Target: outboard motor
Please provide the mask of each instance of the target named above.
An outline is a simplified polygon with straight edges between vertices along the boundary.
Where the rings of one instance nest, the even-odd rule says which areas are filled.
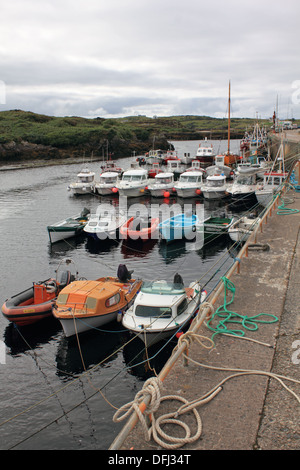
[[[70,282],[74,281],[75,277],[72,275],[70,271],[63,271],[61,275],[60,282],[60,288],[64,287],[70,283]]]
[[[184,283],[182,277],[177,272],[174,276],[173,283],[175,284],[182,285],[183,287]]]
[[[133,273],[133,269],[132,271],[128,271],[126,265],[120,264],[118,268],[117,275],[118,279],[122,282],[126,282],[131,279],[131,274]]]

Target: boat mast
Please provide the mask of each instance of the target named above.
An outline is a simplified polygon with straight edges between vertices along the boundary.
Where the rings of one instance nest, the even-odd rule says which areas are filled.
[[[230,153],[230,80],[229,82],[229,90],[228,107],[228,150],[227,152],[229,156]]]

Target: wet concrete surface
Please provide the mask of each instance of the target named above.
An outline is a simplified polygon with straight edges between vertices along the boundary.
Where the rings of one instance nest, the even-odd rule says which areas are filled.
[[[179,395],[189,401],[197,399],[212,389],[224,379],[228,378],[222,386],[222,390],[209,402],[197,408],[201,421],[201,437],[194,442],[185,444],[179,450],[296,450],[300,449],[299,400],[277,380],[263,373],[278,374],[285,385],[300,397],[300,317],[299,313],[300,299],[300,277],[299,260],[300,256],[299,227],[300,213],[279,215],[275,209],[262,227],[262,232],[258,232],[257,244],[269,246],[269,250],[249,249],[247,257],[242,257],[240,264],[240,272],[235,272],[230,279],[236,289],[234,300],[228,309],[243,316],[253,316],[264,313],[276,316],[279,320],[274,323],[256,323],[257,327],[255,331],[245,330],[245,337],[255,340],[254,342],[232,336],[218,335],[214,337],[215,345],[214,349],[206,349],[196,341],[192,341],[188,351],[189,364],[181,357],[172,368],[163,382],[162,396]],[[155,451],[167,449],[167,445],[161,445],[153,439],[147,441],[139,422],[120,446],[120,450],[142,450]],[[177,410],[181,403],[173,399],[162,403],[155,415],[157,417],[168,412]],[[182,437],[186,434],[181,427],[167,424],[164,429],[170,436]],[[177,418],[184,421],[190,426],[192,436],[196,429],[196,421],[193,412]],[[300,193],[289,191],[287,195],[294,202],[286,207],[300,209]],[[211,338],[212,332],[203,324],[198,334]],[[255,374],[234,376],[236,369],[255,371]],[[214,306],[215,310],[224,303],[223,293]],[[260,316],[256,318],[269,321],[272,317]],[[285,378],[294,379],[299,382],[293,382]]]

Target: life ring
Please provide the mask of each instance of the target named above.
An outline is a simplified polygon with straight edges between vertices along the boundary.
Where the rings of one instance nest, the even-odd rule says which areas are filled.
[[[57,284],[55,280],[50,280],[45,283],[47,293],[55,293],[57,289]]]

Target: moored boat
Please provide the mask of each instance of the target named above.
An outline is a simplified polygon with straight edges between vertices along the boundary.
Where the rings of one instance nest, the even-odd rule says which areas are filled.
[[[224,175],[210,175],[212,176],[207,176],[205,185],[202,185],[201,190],[204,197],[204,198],[214,200],[225,198],[227,195],[226,190],[227,192],[226,176]]]
[[[58,280],[58,271],[59,267],[56,272],[56,278],[49,278],[45,280],[37,282],[33,282],[32,286],[6,300],[2,306],[2,312],[4,317],[18,326],[25,326],[33,324],[39,321],[52,316],[52,307],[59,292],[66,286],[76,278],[77,273],[72,274],[71,270],[62,271],[61,273],[60,280]],[[66,265],[69,266],[71,260],[66,260]]]
[[[135,169],[129,170],[123,173],[121,181],[118,182],[116,186],[119,192],[119,196],[133,197],[137,197],[141,196],[145,193],[148,183],[148,177],[147,170],[141,169]]]
[[[140,288],[142,283],[142,280],[131,279],[131,274],[127,269],[125,265],[120,265],[118,271],[118,277],[104,277],[94,280],[83,280],[75,281],[64,288],[60,293],[53,307],[53,314],[60,322],[67,338],[83,332],[100,327],[110,322],[118,319],[118,314],[122,314],[129,308]]]
[[[77,174],[77,181],[73,182],[69,184],[68,189],[74,195],[81,195],[90,194],[94,192],[95,180],[95,172],[92,171],[87,168],[83,168],[81,172]]]
[[[282,171],[271,171],[265,173],[264,176],[263,182],[256,187],[255,193],[258,203],[265,207],[271,202],[276,192],[280,190],[283,186],[283,184],[287,177],[289,173]]]
[[[197,312],[200,304],[205,298],[207,294],[196,280],[185,289],[181,276],[175,274],[173,282],[168,282],[164,280],[159,280],[148,282],[144,282],[133,304],[125,313],[122,320],[123,326],[135,334],[144,342],[146,346],[150,346],[160,341],[168,338],[180,331],[188,328],[190,322]]]
[[[250,214],[249,216],[243,216],[235,221],[233,223],[228,229],[228,233],[231,239],[236,242],[245,242],[249,237],[252,232],[259,222],[260,218]]]
[[[125,214],[121,211],[116,211],[113,206],[106,210],[106,204],[102,209],[100,205],[97,214],[91,214],[89,219],[83,230],[90,237],[95,239],[104,240],[108,239],[115,240],[118,236],[120,227],[125,223],[126,219]]]
[[[201,222],[196,225],[197,232],[203,233],[205,239],[217,236],[226,234],[234,222],[234,218],[226,217],[221,215],[219,216],[214,216],[208,217]]]
[[[176,240],[180,240],[185,239],[190,240],[194,238],[196,230],[196,226],[198,219],[197,215],[189,213],[188,214],[180,213],[170,218],[165,220],[159,224],[159,230],[162,240],[168,243]]]
[[[174,185],[174,174],[169,172],[164,172],[156,175],[154,179],[147,187],[152,197],[169,197],[172,192]]]
[[[134,240],[139,240],[146,241],[157,238],[158,230],[159,218],[130,217],[120,228],[120,238],[127,240],[129,239]]]
[[[68,218],[64,220],[51,225],[47,226],[47,229],[50,241],[52,244],[56,242],[70,238],[81,234],[85,226],[88,221],[90,215],[90,211],[84,207],[80,214]]]
[[[118,190],[116,186],[119,180],[119,173],[114,171],[106,171],[101,174],[99,179],[100,180],[95,183],[95,192],[96,192],[100,195],[105,196],[110,195],[110,196],[114,195],[118,193]]]
[[[185,198],[197,197],[201,195],[201,189],[203,182],[203,174],[204,170],[200,171],[187,171],[181,174],[179,180],[174,184],[174,188],[176,192],[178,197]]]

